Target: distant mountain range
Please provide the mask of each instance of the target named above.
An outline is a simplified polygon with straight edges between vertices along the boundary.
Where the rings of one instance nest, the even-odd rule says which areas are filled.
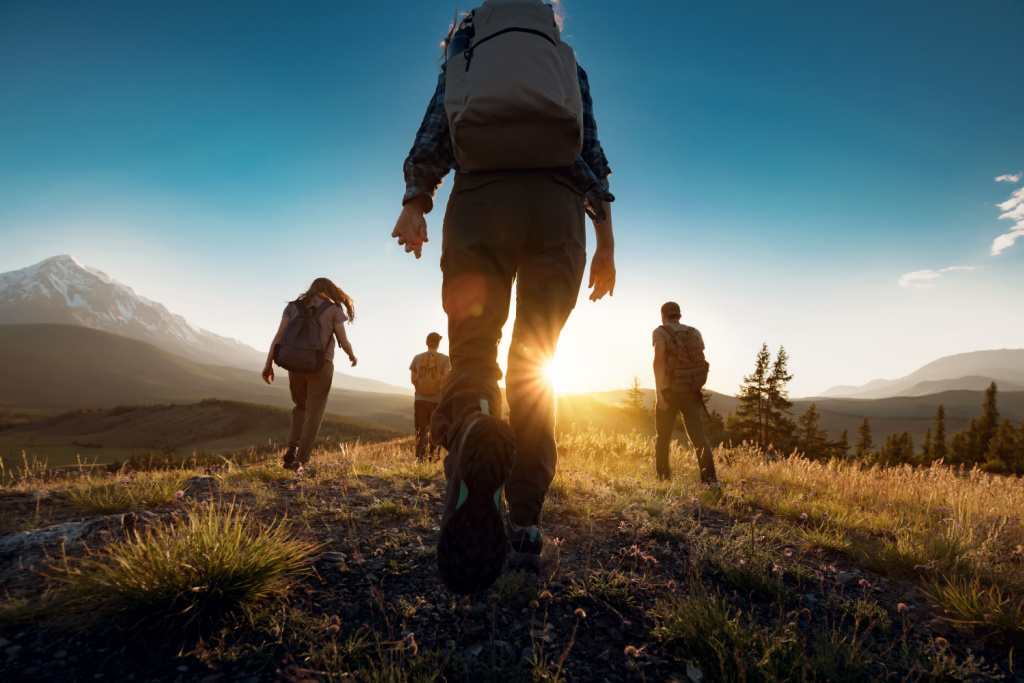
[[[116,281],[101,271],[83,265],[69,255],[53,256],[27,268],[0,274],[0,325],[48,323],[79,326],[103,331],[146,342],[171,353],[198,363],[246,369],[257,374],[267,355],[239,341],[218,335],[193,325],[180,315],[173,314],[163,305],[140,296],[129,287]],[[335,387],[357,391],[391,393],[411,395],[410,389],[336,372]]]
[[[1000,392],[1024,391],[1024,349],[999,349],[978,351],[943,357],[924,366],[907,376],[893,380],[878,379],[861,386],[834,386],[822,393],[822,397],[839,397],[869,399],[903,396],[908,397],[922,396],[957,390],[982,391],[995,381]]]
[[[173,354],[150,343],[102,331],[74,325],[22,324],[0,326],[0,408],[40,410],[53,413],[83,408],[108,408],[121,405],[192,403],[209,397],[291,407],[286,374],[282,372],[272,386],[266,385],[256,371],[204,364]],[[327,408],[330,412],[373,421],[393,428],[408,429],[412,428],[412,397],[398,394],[355,391],[337,387],[332,389]]]

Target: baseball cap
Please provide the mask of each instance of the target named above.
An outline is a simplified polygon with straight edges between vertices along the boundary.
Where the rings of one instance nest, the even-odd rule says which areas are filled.
[[[679,305],[675,302],[669,301],[662,305],[661,310],[661,314],[667,317],[677,317],[681,316],[681,311]]]
[[[442,336],[436,332],[432,332],[427,335],[426,340],[426,344],[431,345],[437,344],[442,340]]]

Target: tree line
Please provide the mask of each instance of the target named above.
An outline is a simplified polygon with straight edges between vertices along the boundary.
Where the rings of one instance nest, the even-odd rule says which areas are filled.
[[[997,402],[997,385],[993,381],[986,391],[980,417],[971,419],[967,428],[946,438],[946,407],[938,405],[932,426],[926,430],[919,450],[908,431],[888,435],[880,447],[875,446],[868,417],[861,420],[852,449],[846,429],[835,441],[820,425],[821,416],[814,402],[799,416],[794,417],[786,386],[793,376],[788,369],[789,356],[781,345],[773,360],[767,344],[763,344],[756,357],[754,371],[744,377],[738,395],[739,405],[724,417],[714,409],[705,413],[705,428],[712,444],[749,442],[766,452],[790,453],[795,451],[812,460],[853,459],[864,463],[888,466],[905,464],[926,466],[939,461],[952,466],[977,467],[990,473],[1024,475],[1024,419],[1019,426],[1007,418],[1000,419]],[[712,395],[705,390],[705,404]]]

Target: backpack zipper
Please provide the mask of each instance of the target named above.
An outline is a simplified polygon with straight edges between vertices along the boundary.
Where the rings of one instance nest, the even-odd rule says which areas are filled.
[[[482,39],[471,46],[463,53],[466,58],[466,66],[465,71],[468,72],[474,50],[480,45],[493,38],[508,32],[521,32],[533,34],[542,37],[557,47],[557,43],[547,34],[538,30],[526,28],[510,27],[497,32]]]

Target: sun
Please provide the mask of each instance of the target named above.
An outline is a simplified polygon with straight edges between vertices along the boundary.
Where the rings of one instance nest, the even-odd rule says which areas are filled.
[[[572,384],[572,370],[564,361],[560,363],[557,357],[547,364],[545,370],[545,374],[547,378],[551,383],[556,394],[567,391]]]

